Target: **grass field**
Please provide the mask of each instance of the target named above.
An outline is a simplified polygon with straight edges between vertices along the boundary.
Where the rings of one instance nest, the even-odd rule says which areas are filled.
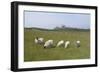
[[[43,61],[47,60],[45,61],[50,60],[63,60],[78,59],[85,59],[90,58],[90,31],[86,31],[82,30],[84,31],[72,30],[56,30],[54,31],[34,29],[25,28],[24,31],[24,61]],[[55,46],[57,42],[61,40],[69,40],[71,43],[68,49],[67,47],[66,49],[62,47],[49,48],[45,49],[44,50],[43,45],[36,44],[35,45],[34,40],[36,36],[41,37],[42,37],[46,40],[45,41],[49,39],[53,39],[54,41]],[[80,40],[81,42],[81,47],[77,48],[75,46],[75,42],[76,40]]]

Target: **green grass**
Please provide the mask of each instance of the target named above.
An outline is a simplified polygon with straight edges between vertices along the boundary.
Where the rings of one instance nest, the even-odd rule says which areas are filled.
[[[47,60],[45,61],[50,60],[63,60],[78,59],[85,59],[90,58],[90,31],[76,31],[75,30],[69,31],[70,30],[63,31],[65,30],[61,31],[63,30],[55,31],[50,31],[35,29],[29,29],[25,28],[24,31],[24,61],[42,61]],[[55,40],[54,41],[55,46],[56,44],[59,40],[69,40],[71,43],[68,49],[67,47],[66,49],[62,47],[49,48],[45,49],[44,50],[43,45],[36,44],[35,45],[34,40],[36,36],[41,37],[42,37],[46,40],[44,41],[51,39]],[[75,42],[76,40],[80,40],[81,42],[81,47],[77,48],[75,46]]]

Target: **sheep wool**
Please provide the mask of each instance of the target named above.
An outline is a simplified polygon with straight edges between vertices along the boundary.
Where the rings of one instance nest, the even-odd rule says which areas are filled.
[[[80,46],[80,41],[76,41],[76,47],[79,48]]]
[[[64,44],[64,41],[62,40],[57,43],[57,47],[58,47]]]
[[[45,48],[54,46],[53,45],[53,40],[49,40],[45,42],[44,47]]]
[[[70,43],[70,41],[66,41],[65,44],[65,48],[69,48],[68,47]]]
[[[44,39],[42,38],[40,38],[36,37],[35,39],[35,43],[37,44],[41,44],[44,43]]]

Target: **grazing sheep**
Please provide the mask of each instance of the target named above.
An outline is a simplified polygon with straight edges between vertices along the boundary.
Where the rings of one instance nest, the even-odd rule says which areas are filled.
[[[80,40],[76,41],[76,47],[79,48],[80,46],[80,41],[78,41]]]
[[[49,40],[45,42],[44,47],[44,48],[48,48],[53,47],[53,40]]]
[[[37,45],[38,42],[38,37],[36,37],[34,41]]]
[[[41,38],[36,37],[35,39],[35,43],[38,44],[43,44],[44,43],[44,39],[42,38]]]
[[[65,48],[69,48],[68,47],[70,43],[70,41],[66,41],[65,44]]]
[[[57,43],[57,47],[62,46],[64,45],[64,41],[62,40]]]

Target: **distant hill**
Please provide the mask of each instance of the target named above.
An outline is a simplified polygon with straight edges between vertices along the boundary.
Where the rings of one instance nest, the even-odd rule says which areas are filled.
[[[58,28],[54,30],[66,30],[69,31],[67,30],[71,31],[75,31],[73,30],[78,31],[90,31],[90,29],[86,29],[76,28],[67,27],[65,28]]]
[[[68,28],[59,28],[55,29],[57,28],[52,29],[48,29],[38,28],[34,27],[28,28],[25,27],[25,29],[33,29],[45,31],[90,31],[90,29],[82,29],[76,28],[72,28],[66,27]]]

